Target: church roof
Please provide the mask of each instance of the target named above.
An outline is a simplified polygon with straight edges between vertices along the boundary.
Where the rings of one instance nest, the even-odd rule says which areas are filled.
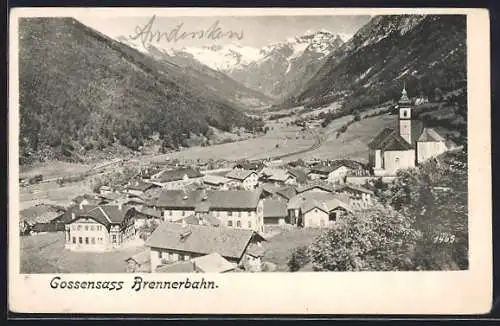
[[[440,136],[439,132],[432,128],[424,128],[419,138],[418,139],[419,142],[430,142],[445,141],[445,139],[441,134]]]
[[[383,143],[394,131],[395,130],[390,128],[386,128],[380,132],[368,145],[369,148],[374,149],[379,149],[381,148]]]

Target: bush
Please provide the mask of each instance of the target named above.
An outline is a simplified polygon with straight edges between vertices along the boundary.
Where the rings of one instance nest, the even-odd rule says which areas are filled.
[[[287,264],[291,272],[294,272],[299,270],[307,264],[311,260],[307,246],[300,246],[302,247],[298,247],[293,250],[290,258]]]

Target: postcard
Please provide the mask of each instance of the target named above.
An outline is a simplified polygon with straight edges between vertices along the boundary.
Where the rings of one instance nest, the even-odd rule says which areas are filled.
[[[487,9],[272,8],[15,8],[10,15],[9,62],[9,310],[21,313],[288,314],[476,314],[489,312],[492,304],[492,220],[490,126],[490,45]]]

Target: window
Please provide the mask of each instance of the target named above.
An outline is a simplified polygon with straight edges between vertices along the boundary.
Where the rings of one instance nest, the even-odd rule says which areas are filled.
[[[252,222],[250,221],[248,221],[248,227],[251,228],[252,228]]]
[[[227,225],[229,226],[227,227],[232,227],[233,225],[233,224],[232,220],[228,220]]]
[[[171,209],[169,212],[169,216],[172,216],[173,212]]]
[[[399,156],[398,158],[397,156],[395,159],[395,165],[398,166],[399,166],[400,160]]]
[[[95,229],[95,227],[94,226],[90,226],[90,231],[94,231]]]
[[[76,244],[76,237],[73,237],[72,240],[73,244]]]
[[[82,226],[80,225],[78,225],[77,228],[78,231],[80,231]]]
[[[228,211],[227,214],[228,216],[232,216],[232,211]]]
[[[83,242],[83,241],[82,237],[79,237],[79,244],[82,244]]]
[[[251,212],[249,210],[247,213],[248,217],[251,217]]]
[[[182,216],[185,216],[185,211],[182,211],[181,215],[182,213]]]
[[[89,226],[87,225],[86,224],[84,228],[86,232],[87,231],[89,230]]]
[[[96,237],[92,237],[91,240],[91,244],[95,245],[94,244],[96,243],[95,238]]]
[[[158,259],[162,259],[162,252],[160,251],[158,251]]]
[[[238,220],[236,223],[237,227],[240,228],[241,226],[241,221]]]
[[[241,215],[241,211],[238,212],[238,217],[240,217],[241,219],[242,213]]]
[[[116,236],[114,233],[112,236],[112,242],[115,243],[116,243]]]
[[[88,246],[89,242],[89,238],[87,237],[85,237],[85,244],[87,244]]]

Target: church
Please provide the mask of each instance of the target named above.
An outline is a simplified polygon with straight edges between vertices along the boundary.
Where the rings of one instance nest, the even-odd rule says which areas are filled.
[[[407,94],[406,87],[403,87],[402,94],[397,107],[399,111],[396,128],[387,128],[381,131],[369,144],[369,163],[372,168],[375,176],[391,176],[395,175],[398,169],[411,168],[424,161],[457,147],[452,141],[446,139],[445,134],[434,128],[425,128],[421,120],[413,119],[412,114],[412,103]]]

